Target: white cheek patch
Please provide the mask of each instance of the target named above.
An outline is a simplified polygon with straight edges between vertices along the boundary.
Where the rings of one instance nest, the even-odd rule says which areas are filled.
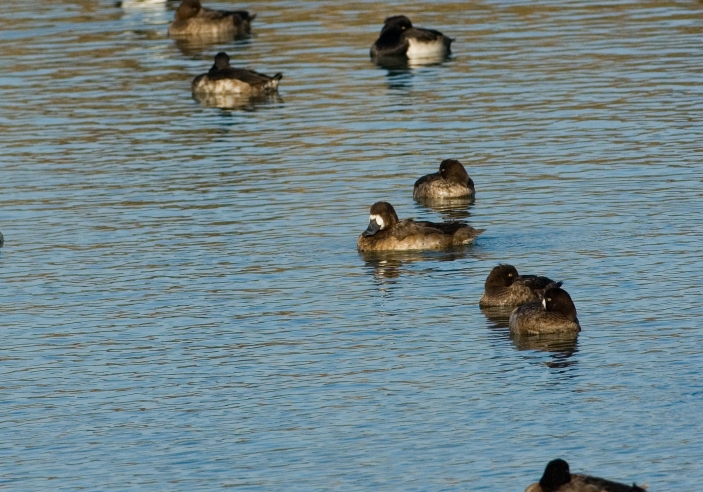
[[[545,310],[547,309],[546,303],[546,299],[543,299],[542,302],[542,304]]]
[[[379,225],[380,229],[383,229],[384,225],[385,225],[383,220],[380,215],[370,215],[370,222],[373,221],[374,221]]]

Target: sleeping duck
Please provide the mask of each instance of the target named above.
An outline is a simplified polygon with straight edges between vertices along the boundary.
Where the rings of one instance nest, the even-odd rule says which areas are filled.
[[[518,306],[530,302],[541,301],[544,291],[549,287],[560,287],[563,282],[555,282],[548,277],[531,275],[519,275],[517,270],[514,266],[507,264],[500,264],[491,270],[485,281],[485,290],[478,304],[483,307],[494,306]]]
[[[595,477],[579,474],[571,474],[568,463],[560,458],[549,462],[540,481],[527,487],[525,492],[646,492],[646,489],[638,486],[634,484],[631,486]]]
[[[224,52],[219,52],[215,57],[214,64],[208,72],[195,77],[192,83],[192,91],[194,95],[205,94],[237,94],[245,96],[260,96],[276,92],[283,74],[277,73],[272,77],[250,70],[230,66],[230,57]]]
[[[427,59],[436,60],[445,58],[451,51],[450,46],[453,39],[445,36],[438,31],[414,27],[409,18],[403,15],[387,17],[379,37],[372,46],[370,52],[371,58],[376,59],[391,57],[405,57],[410,60],[419,59]]]
[[[411,219],[399,220],[397,215],[392,205],[386,202],[377,202],[370,208],[370,219],[368,227],[358,238],[357,247],[360,252],[369,251],[397,251],[431,249],[443,249],[472,243],[483,230],[473,228],[464,222],[458,221],[439,223],[420,221],[415,221]]]
[[[581,329],[574,304],[568,293],[559,287],[550,287],[544,291],[542,302],[529,302],[518,307],[510,314],[509,325],[510,333],[521,334],[562,333],[568,332],[579,333]]]
[[[413,198],[417,200],[424,199],[473,197],[475,194],[474,182],[469,176],[461,162],[454,159],[446,159],[441,162],[438,172],[426,175],[418,179],[414,185]]]
[[[210,37],[230,35],[236,37],[242,37],[250,34],[251,23],[257,15],[251,15],[246,11],[226,11],[214,10],[202,7],[200,0],[183,0],[175,13],[174,21],[169,25],[168,34],[172,37],[195,36],[206,36]]]

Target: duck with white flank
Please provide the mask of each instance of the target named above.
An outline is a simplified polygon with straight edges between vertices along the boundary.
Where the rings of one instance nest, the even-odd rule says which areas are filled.
[[[450,46],[453,39],[445,36],[439,31],[414,27],[409,18],[403,15],[387,17],[379,37],[372,46],[370,52],[371,57],[376,60],[383,58],[396,57],[404,57],[410,60],[419,60],[426,59],[434,61],[444,59],[451,51]]]

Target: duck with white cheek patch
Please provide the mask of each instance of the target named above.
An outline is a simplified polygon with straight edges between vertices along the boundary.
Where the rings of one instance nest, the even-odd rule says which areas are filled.
[[[558,287],[548,288],[544,293],[544,299],[540,302],[530,302],[516,308],[511,314],[509,321],[510,333],[523,334],[562,333],[570,332],[577,333],[581,330],[575,306],[569,294],[564,290]]]
[[[368,227],[358,238],[357,247],[360,252],[369,251],[397,251],[439,249],[444,249],[469,244],[484,230],[475,229],[462,221],[455,221],[440,223],[421,221],[415,221],[411,219],[399,220],[397,215],[392,205],[386,202],[377,202],[370,208],[370,218]]]

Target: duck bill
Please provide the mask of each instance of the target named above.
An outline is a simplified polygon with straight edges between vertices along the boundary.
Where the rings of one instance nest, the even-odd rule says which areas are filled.
[[[380,229],[380,225],[377,223],[375,219],[372,220],[371,219],[367,228],[362,234],[362,236],[367,237],[375,235]]]

